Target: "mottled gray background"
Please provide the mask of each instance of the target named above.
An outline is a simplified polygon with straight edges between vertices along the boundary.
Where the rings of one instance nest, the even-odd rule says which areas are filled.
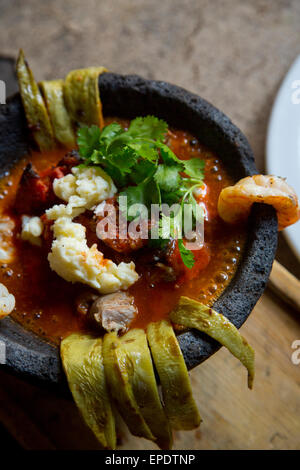
[[[203,96],[226,113],[246,134],[255,153],[258,168],[263,172],[265,140],[268,118],[274,97],[281,81],[295,57],[300,53],[300,0],[294,0],[109,0],[51,0],[47,1],[31,0],[0,0],[0,55],[15,57],[20,46],[24,49],[37,79],[63,77],[70,69],[90,65],[104,65],[112,71],[123,73],[136,73],[149,78],[162,79],[182,86]],[[300,271],[290,253],[290,267],[300,275]]]

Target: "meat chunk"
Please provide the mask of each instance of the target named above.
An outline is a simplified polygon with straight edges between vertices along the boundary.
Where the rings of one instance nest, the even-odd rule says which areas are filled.
[[[90,317],[100,325],[107,331],[114,331],[124,333],[127,329],[130,323],[137,314],[137,308],[134,303],[134,298],[126,292],[118,292],[105,295],[100,297],[93,303],[89,313]]]
[[[42,181],[37,172],[31,163],[28,163],[23,172],[18,188],[16,196],[15,206],[15,210],[20,214],[33,214],[38,213],[45,202],[47,198],[48,188],[46,184]]]
[[[84,317],[87,316],[90,309],[94,301],[98,300],[98,295],[93,292],[95,291],[86,290],[82,292],[81,292],[75,301],[75,305],[77,313],[80,317]]]
[[[80,158],[79,154],[76,150],[72,150],[66,154],[59,162],[57,166],[60,167],[64,174],[65,175],[69,173],[73,167],[79,165],[80,163]]]
[[[31,163],[28,163],[22,175],[17,191],[15,203],[15,209],[17,213],[22,214],[39,215],[46,209],[57,202],[57,199],[52,188],[53,180],[64,176],[71,172],[72,167],[78,165],[80,161],[80,157],[76,151],[71,151],[64,156],[57,166],[41,172],[38,172]]]
[[[97,236],[109,247],[118,253],[127,254],[140,249],[147,245],[148,241],[140,236],[136,238],[132,237],[127,228],[127,221],[119,213],[119,205],[115,196],[114,198],[107,199],[105,204],[100,204],[101,208],[95,211],[95,219],[97,224],[104,219],[107,221],[111,218],[111,222],[114,227],[116,222],[116,232],[114,238],[110,238],[105,232],[97,230]],[[127,231],[127,235],[126,238],[120,238],[120,231]],[[113,207],[115,212],[113,215],[112,211]]]

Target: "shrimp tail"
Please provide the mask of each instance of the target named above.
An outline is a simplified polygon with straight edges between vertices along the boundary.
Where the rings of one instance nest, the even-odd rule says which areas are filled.
[[[220,216],[225,222],[235,224],[248,218],[253,203],[261,203],[268,204],[274,207],[276,211],[278,219],[278,230],[282,230],[288,226],[297,222],[300,218],[300,212],[297,195],[292,187],[287,184],[284,178],[269,175],[254,175],[242,179],[232,186],[227,187],[222,190],[219,196],[218,205],[218,212]]]

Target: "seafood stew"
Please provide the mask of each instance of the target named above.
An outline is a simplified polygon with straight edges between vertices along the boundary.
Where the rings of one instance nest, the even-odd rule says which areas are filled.
[[[206,356],[223,344],[248,370],[248,388],[253,388],[255,357],[253,349],[237,329],[250,311],[262,290],[273,258],[276,227],[273,208],[269,209],[263,204],[274,206],[281,229],[300,219],[297,195],[281,178],[270,176],[249,176],[237,182],[235,175],[242,167],[245,176],[255,172],[250,150],[242,135],[223,116],[203,101],[198,123],[203,133],[194,132],[192,123],[199,98],[170,85],[170,91],[161,83],[161,94],[148,115],[143,107],[123,113],[121,103],[126,82],[122,80],[114,104],[118,110],[109,115],[131,116],[131,119],[103,117],[98,77],[106,73],[104,66],[71,71],[64,80],[44,81],[37,84],[21,50],[16,66],[21,99],[33,145],[39,151],[29,151],[1,181],[0,318],[10,316],[51,343],[53,352],[59,344],[61,363],[76,405],[103,448],[116,449],[118,433],[116,413],[121,415],[131,433],[155,442],[162,449],[172,448],[172,430],[190,430],[200,426],[201,417],[194,399],[187,368],[200,363],[203,344]],[[127,93],[145,93],[140,103],[147,106],[157,92],[157,85],[143,87],[136,76],[128,81],[139,81]],[[178,112],[187,106],[187,133],[174,123],[172,111],[175,102]],[[158,119],[155,110],[165,98],[170,119],[160,110]],[[112,98],[108,104],[104,86],[105,111],[112,110]],[[269,249],[269,257],[262,254],[261,249]],[[209,138],[213,134],[219,138],[215,142]],[[233,166],[227,165],[230,153]],[[269,233],[270,247],[265,241]],[[208,336],[218,343],[206,341]],[[33,339],[32,332],[24,333]]]
[[[153,250],[144,249],[131,253],[141,278],[129,289],[129,293],[133,295],[138,312],[130,324],[130,328],[138,327],[145,328],[149,322],[167,317],[181,295],[185,295],[212,304],[228,284],[236,269],[244,247],[245,231],[241,226],[229,226],[220,219],[217,212],[217,200],[221,189],[232,183],[221,162],[213,153],[207,150],[194,138],[185,131],[173,130],[168,133],[168,144],[179,158],[200,158],[205,160],[205,194],[199,197],[206,209],[205,234],[205,243],[191,271],[181,266],[175,246],[169,256],[170,268],[177,263],[176,268],[183,272],[173,279],[169,269],[169,277],[162,271],[169,267],[158,260],[153,260]],[[46,172],[54,168],[64,156],[65,150],[58,150],[42,153],[35,152],[19,162],[1,182],[1,199],[0,204],[2,217],[14,225],[12,242],[16,250],[14,262],[9,264],[1,263],[0,279],[16,297],[16,309],[13,313],[13,317],[27,328],[57,343],[60,339],[73,331],[87,330],[89,326],[84,317],[77,312],[76,306],[86,291],[86,287],[78,284],[70,284],[51,271],[47,261],[47,251],[49,244],[43,237],[43,246],[33,246],[28,241],[20,239],[21,217],[25,214],[32,216],[40,215],[39,209],[29,212],[20,207],[20,201],[27,208],[29,203],[22,189],[21,176],[30,161],[38,172]],[[88,242],[90,247],[96,240],[107,257],[119,262],[128,259],[129,255],[115,251],[97,239],[95,229],[86,215],[77,217],[88,229]],[[117,120],[125,127],[129,125],[129,121]],[[105,122],[109,124],[116,119],[107,118]]]

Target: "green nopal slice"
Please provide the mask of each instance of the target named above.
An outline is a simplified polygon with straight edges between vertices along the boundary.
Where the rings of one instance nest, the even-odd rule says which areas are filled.
[[[102,339],[83,334],[75,333],[65,338],[61,343],[61,357],[63,365],[73,397],[86,423],[94,433],[101,444],[104,448],[112,449],[116,449],[116,440],[115,421],[106,385],[104,370],[102,351]]]
[[[160,379],[164,403],[167,416],[169,419],[172,427],[177,430],[188,430],[193,429],[199,426],[201,419],[195,402],[192,393],[188,372],[176,337],[170,322],[164,321],[149,324],[147,331],[147,336],[154,361]]]
[[[38,146],[41,151],[52,149],[54,146],[54,135],[47,109],[40,91],[26,60],[25,59],[23,51],[21,49],[17,61],[17,74],[20,92],[21,97],[28,125]]]
[[[63,92],[64,80],[53,80],[51,81],[43,81],[39,83],[39,85],[46,103],[48,111],[53,128],[56,140],[68,148],[76,147],[76,138],[70,117],[65,106]]]
[[[139,329],[135,329],[130,331],[120,338],[114,333],[109,333],[104,336],[104,359],[106,376],[109,384],[111,393],[115,400],[118,410],[123,418],[132,434],[154,441],[162,448],[167,449],[171,448],[172,444],[172,434],[160,400],[154,373],[152,362],[145,332]]]
[[[67,76],[64,83],[64,98],[67,109],[73,121],[90,126],[94,124],[102,128],[103,124],[102,106],[101,103],[98,82],[98,76],[108,70],[103,67],[90,67],[88,68],[71,71]]]
[[[132,434],[144,438],[155,441],[155,436],[154,436],[145,420],[138,403],[132,381],[136,368],[139,364],[135,364],[135,357],[128,353],[125,343],[119,338],[115,332],[105,334],[103,342],[104,364],[106,377],[109,388],[117,406],[117,408]],[[137,350],[135,354],[139,354]]]
[[[232,323],[226,317],[210,308],[194,300],[182,296],[176,308],[170,313],[170,319],[174,322],[188,327],[197,329],[205,333],[216,340],[223,345],[236,357],[237,357],[248,370],[248,387],[252,388],[253,386],[255,363],[254,351]]]
[[[144,330],[140,329],[133,329],[120,338],[121,342],[121,346],[128,356],[132,365],[131,383],[134,395],[143,416],[146,422],[154,436],[159,447],[163,449],[170,449],[172,446],[172,436],[171,429],[160,400],[159,394],[154,372],[151,356]]]

